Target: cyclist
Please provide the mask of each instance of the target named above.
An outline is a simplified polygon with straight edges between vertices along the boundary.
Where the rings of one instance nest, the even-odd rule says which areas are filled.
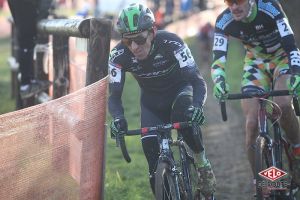
[[[24,1],[14,0],[8,0],[8,4],[15,24],[17,29],[17,41],[19,45],[18,52],[17,56],[21,75],[20,88],[20,95],[22,99],[25,99],[31,97],[40,92],[46,89],[50,86],[51,82],[44,80],[40,80],[34,79],[34,49],[36,42],[37,36],[37,32],[36,25],[39,20],[47,18],[52,4],[52,0],[28,0]]]
[[[188,47],[177,35],[169,32],[156,29],[154,16],[151,10],[142,4],[131,4],[120,11],[117,23],[117,28],[123,38],[110,53],[109,64],[110,81],[109,88],[110,92],[109,101],[109,110],[113,118],[111,125],[111,131],[113,135],[121,134],[127,131],[127,122],[125,117],[121,99],[122,92],[125,80],[125,72],[130,72],[138,82],[141,90],[140,104],[141,110],[141,126],[145,127],[177,121],[189,121],[200,125],[204,122],[203,105],[206,99],[206,84],[200,73],[198,68]],[[200,191],[207,197],[211,195],[215,190],[216,180],[209,161],[206,157],[204,149],[196,149],[190,128],[181,131],[185,140],[192,150],[196,153],[196,157],[199,174],[199,183]],[[147,135],[142,136],[141,140],[143,149],[148,163],[150,183],[153,193],[154,191],[154,175],[159,154],[159,148],[156,133],[152,133]]]
[[[287,18],[278,1],[274,0],[224,0],[228,7],[218,17],[215,24],[214,44],[213,49],[214,59],[211,68],[211,74],[214,84],[214,96],[219,99],[225,98],[229,90],[225,72],[227,53],[227,49],[229,41],[229,36],[239,39],[243,43],[246,53],[244,61],[244,70],[242,78],[242,92],[249,90],[262,90],[267,91],[271,89],[273,84],[274,89],[289,89],[295,91],[299,94],[300,90],[300,53],[296,46],[293,32],[290,26]],[[288,140],[292,144],[293,160],[293,166],[292,175],[296,183],[300,186],[300,143],[299,124],[291,105],[291,96],[273,98],[275,102],[282,108],[282,115],[280,123],[287,135]],[[254,99],[246,99],[241,101],[242,108],[246,119],[245,125],[247,154],[253,173],[254,169],[255,140],[258,133],[257,111],[258,105],[258,101]]]

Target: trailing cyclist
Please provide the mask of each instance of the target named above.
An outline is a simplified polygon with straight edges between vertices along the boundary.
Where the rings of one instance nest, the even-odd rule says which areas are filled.
[[[211,73],[214,84],[214,96],[219,99],[226,98],[229,88],[225,71],[226,66],[227,52],[229,40],[229,36],[239,39],[243,44],[246,54],[244,60],[244,70],[242,78],[242,92],[250,90],[259,90],[268,91],[272,89],[288,89],[300,95],[300,53],[295,43],[294,35],[287,18],[278,1],[274,0],[224,0],[228,7],[218,17],[215,25],[214,44],[213,48],[214,60],[211,67]],[[274,101],[279,105],[282,110],[282,115],[280,124],[285,131],[288,139],[292,146],[291,150],[293,157],[292,161],[293,165],[292,175],[295,182],[300,186],[300,141],[299,124],[291,105],[291,96],[275,97]],[[245,126],[247,155],[254,174],[255,166],[255,159],[254,161],[255,148],[254,144],[258,133],[258,124],[257,117],[258,99],[246,99],[241,101],[242,108],[246,119]]]
[[[110,92],[109,101],[109,110],[113,118],[111,125],[111,131],[113,135],[121,134],[127,131],[127,122],[125,118],[121,97],[125,80],[125,72],[130,72],[138,82],[141,90],[140,104],[141,110],[141,127],[148,127],[177,121],[189,121],[197,124],[199,129],[204,122],[203,105],[206,99],[206,84],[200,73],[198,68],[188,47],[177,35],[166,31],[158,31],[155,26],[155,20],[152,11],[143,5],[139,4],[132,4],[122,9],[119,15],[117,23],[117,28],[123,38],[110,53],[109,64],[110,81],[109,88]],[[204,147],[201,149],[195,147],[191,128],[181,130],[185,140],[190,147],[197,155],[197,163],[199,174],[199,188],[203,195],[209,197],[215,190],[216,180],[209,161],[205,155]],[[141,139],[144,152],[148,163],[149,169],[150,185],[154,193],[154,175],[159,154],[159,148],[156,134],[151,131],[148,135],[143,135]]]

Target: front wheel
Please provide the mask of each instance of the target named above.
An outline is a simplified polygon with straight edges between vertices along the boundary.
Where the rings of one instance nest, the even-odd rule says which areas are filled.
[[[180,200],[180,193],[179,191],[177,178],[173,172],[172,173],[172,168],[168,162],[164,161],[159,161],[157,166],[155,178],[155,194],[156,200]]]
[[[255,162],[255,167],[256,187],[256,198],[257,200],[274,199],[272,198],[266,198],[264,194],[265,192],[266,194],[267,189],[266,187],[262,187],[264,186],[263,181],[266,181],[258,174],[262,171],[272,166],[272,155],[270,151],[267,146],[267,142],[265,138],[260,136],[256,139],[256,143]]]
[[[185,189],[186,199],[201,199],[200,196],[200,192],[198,189],[198,174],[197,169],[194,162],[193,153],[191,149],[185,144],[185,146],[183,147],[181,147],[181,160],[182,174],[183,188]]]

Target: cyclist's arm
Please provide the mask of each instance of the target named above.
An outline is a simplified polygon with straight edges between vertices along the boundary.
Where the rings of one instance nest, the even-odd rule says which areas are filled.
[[[122,105],[122,100],[121,98],[125,81],[125,72],[126,71],[122,70],[121,66],[111,62],[109,62],[109,92],[108,105],[109,111],[112,117],[115,118],[124,118],[124,109]]]
[[[213,52],[213,61],[211,67],[211,77],[214,83],[216,83],[217,79],[221,76],[225,78],[226,78],[225,68],[226,64],[227,57],[228,43],[228,36],[223,33],[216,28],[216,31],[214,35]]]
[[[296,44],[293,31],[283,10],[282,10],[280,5],[276,3],[274,3],[274,5],[280,12],[281,13],[276,16],[276,24],[280,34],[281,38],[281,44],[283,48],[288,55],[289,61],[289,65],[292,70],[292,72],[299,74],[300,74],[300,52],[296,45]]]
[[[207,87],[205,82],[201,74],[200,73],[199,69],[195,62],[190,50],[186,44],[183,44],[180,48],[175,51],[175,56],[179,64],[179,65],[181,72],[181,78],[188,82],[192,84],[193,90],[193,106],[198,107],[202,107],[206,99],[207,93]]]
[[[200,73],[199,68],[196,66],[198,65],[192,65],[194,66],[187,67],[184,69],[182,69],[182,76],[186,78],[191,84],[193,88],[193,106],[198,107],[202,107],[204,104],[206,100],[207,94],[207,86],[205,81]]]

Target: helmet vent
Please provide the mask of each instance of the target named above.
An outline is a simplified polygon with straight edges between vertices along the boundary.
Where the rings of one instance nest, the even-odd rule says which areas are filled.
[[[123,21],[127,28],[128,26],[129,28],[128,18],[126,15],[123,20]]]
[[[145,21],[151,21],[151,17],[150,17],[147,15],[145,15],[144,18]]]
[[[133,17],[133,25],[136,26],[137,26],[138,22],[138,17],[139,17],[136,13]]]

